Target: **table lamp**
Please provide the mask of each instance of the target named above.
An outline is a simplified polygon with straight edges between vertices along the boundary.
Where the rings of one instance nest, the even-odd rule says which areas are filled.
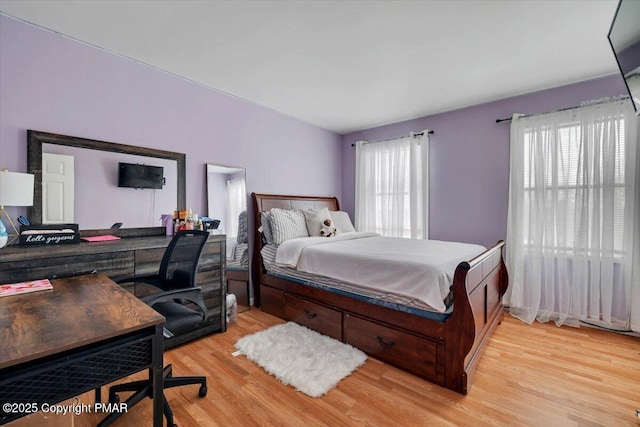
[[[2,215],[4,214],[10,223],[17,238],[18,232],[11,218],[4,208],[6,206],[17,206],[24,207],[33,205],[34,185],[34,175],[25,173],[10,172],[5,168],[0,171],[0,248],[4,247],[8,243],[9,237],[5,226],[2,221]]]

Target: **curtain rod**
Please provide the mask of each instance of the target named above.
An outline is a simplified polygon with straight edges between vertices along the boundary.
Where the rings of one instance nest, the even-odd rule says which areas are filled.
[[[616,97],[610,98],[603,100],[576,106],[560,109],[555,110],[545,113],[530,114],[521,116],[522,117],[529,117],[537,115],[566,111],[583,107],[602,104],[626,99],[630,98],[627,96],[623,96],[621,97]],[[500,119],[496,119],[496,123],[499,123],[512,120],[512,116],[508,118]]]
[[[382,140],[370,142],[366,142],[369,143],[373,143],[390,141],[392,140],[404,138],[412,136],[411,134],[409,135],[402,136],[400,137],[390,138]],[[424,131],[421,132],[413,133],[413,136],[420,136],[424,135]],[[427,130],[428,135],[429,134],[433,134],[436,133],[432,130]],[[356,146],[356,144],[351,144],[352,148]]]

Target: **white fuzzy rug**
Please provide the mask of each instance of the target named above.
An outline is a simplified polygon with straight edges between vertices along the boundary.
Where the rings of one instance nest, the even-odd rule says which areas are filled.
[[[338,382],[363,364],[367,358],[365,353],[349,345],[318,333],[293,322],[287,322],[241,338],[235,345],[236,354],[243,354],[285,384],[293,386],[298,390],[312,397],[317,397],[323,395],[336,386]]]

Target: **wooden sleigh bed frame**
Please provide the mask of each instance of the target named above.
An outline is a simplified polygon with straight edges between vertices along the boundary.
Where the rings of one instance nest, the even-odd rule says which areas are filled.
[[[326,207],[330,210],[340,210],[336,197],[317,197],[274,195],[252,193],[254,225],[253,230],[252,278],[254,285],[254,303],[264,311],[286,320],[291,320],[356,347],[373,357],[461,394],[466,394],[470,389],[476,368],[483,350],[503,315],[501,297],[507,289],[508,277],[502,254],[503,240],[473,259],[457,266],[452,287],[454,309],[445,321],[438,321],[359,300],[270,275],[265,271],[260,254],[263,244],[260,228],[260,213],[274,208],[289,209],[316,209]]]

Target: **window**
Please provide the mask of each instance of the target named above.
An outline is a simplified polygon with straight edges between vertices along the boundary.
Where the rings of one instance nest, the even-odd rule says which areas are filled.
[[[374,231],[386,236],[428,239],[428,130],[419,134],[413,134],[408,137],[373,143],[358,142],[356,150],[356,230],[361,231]]]
[[[372,172],[372,179],[374,188],[373,197],[375,220],[373,226],[368,230],[384,234],[389,234],[384,226],[390,222],[398,222],[398,237],[411,237],[410,218],[409,163],[409,146],[405,145],[393,151],[386,149],[372,151],[373,160],[375,167]],[[396,219],[389,218],[397,215]],[[393,177],[397,174],[397,180]]]
[[[640,202],[638,194],[640,154],[637,138],[638,119],[634,115],[628,98],[596,103],[569,110],[526,117],[514,117],[511,125],[509,206],[507,227],[506,260],[510,282],[505,300],[509,302],[511,313],[525,322],[554,320],[558,325],[584,322],[621,330],[640,327],[640,305],[631,296],[640,294],[640,269],[634,267],[640,259]]]
[[[600,255],[606,250],[611,250],[620,256],[623,251],[625,188],[625,133],[624,116],[620,116],[606,124],[601,121],[583,126],[581,122],[561,123],[557,126],[544,126],[538,129],[528,128],[524,135],[524,231],[523,236],[525,245],[530,247],[541,246],[547,249],[571,252],[578,247],[593,255]],[[599,144],[590,143],[588,134],[601,140],[605,133],[610,134],[607,143]],[[613,237],[610,245],[602,244],[609,234]],[[537,232],[542,225],[546,228],[544,233]],[[605,216],[611,216],[611,221],[604,221]],[[536,199],[544,196],[544,201]]]

